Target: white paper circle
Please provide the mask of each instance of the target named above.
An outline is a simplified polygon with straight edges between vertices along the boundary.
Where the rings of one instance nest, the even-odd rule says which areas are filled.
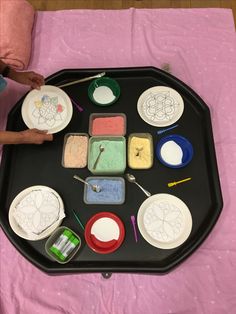
[[[97,239],[101,241],[106,242],[113,240],[118,240],[118,239],[120,235],[120,230],[118,225],[114,220],[110,218],[105,217],[97,220],[96,220],[92,226],[91,230],[91,234],[93,234]]]
[[[183,153],[182,149],[175,141],[171,140],[166,142],[161,146],[160,153],[160,154],[162,158],[167,164],[174,165],[179,165],[182,163]]]
[[[96,88],[95,89],[93,93],[93,97],[96,102],[102,104],[107,104],[112,102],[116,98],[112,91],[109,87],[105,86],[100,86]]]

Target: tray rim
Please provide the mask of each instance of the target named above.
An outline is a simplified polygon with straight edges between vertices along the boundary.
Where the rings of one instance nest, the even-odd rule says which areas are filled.
[[[102,72],[111,72],[119,75],[120,73],[142,71],[146,72],[151,71],[157,74],[161,74],[163,79],[176,84],[182,88],[184,92],[191,96],[198,104],[204,112],[204,119],[209,123],[205,123],[205,132],[207,136],[207,141],[212,145],[208,145],[211,162],[207,164],[215,170],[211,172],[213,178],[214,186],[215,203],[219,206],[214,212],[214,219],[211,220],[204,232],[198,237],[198,241],[194,242],[189,248],[185,249],[182,253],[181,257],[165,266],[160,267],[148,266],[139,266],[135,268],[130,266],[115,266],[107,266],[105,262],[101,262],[102,266],[97,267],[91,266],[90,268],[84,267],[73,267],[51,267],[49,268],[43,264],[36,261],[20,247],[15,239],[12,239],[10,233],[1,216],[3,211],[0,212],[0,226],[10,241],[21,254],[29,261],[40,269],[49,274],[72,273],[91,273],[95,272],[102,273],[106,272],[117,273],[139,273],[160,274],[164,274],[169,272],[187,259],[190,255],[194,253],[199,246],[204,242],[214,227],[220,215],[223,208],[223,198],[220,183],[220,179],[218,171],[218,167],[215,148],[210,112],[209,108],[202,98],[190,87],[182,81],[171,74],[153,66],[144,66],[140,67],[100,68],[71,69],[67,68],[56,72],[46,78],[46,84],[61,75],[67,73],[76,74],[83,77]],[[10,149],[9,145],[3,145],[2,159],[0,167],[0,190],[3,190],[3,184],[4,172],[6,171],[7,157]],[[15,105],[8,114],[6,130],[10,130],[12,125],[9,121],[10,118],[22,103],[23,100],[28,93],[26,93]],[[111,265],[117,262],[109,262]]]

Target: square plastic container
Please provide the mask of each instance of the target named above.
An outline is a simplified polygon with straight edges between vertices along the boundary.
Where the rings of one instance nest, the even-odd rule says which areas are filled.
[[[91,183],[89,184],[97,185],[101,188],[101,192],[94,192],[90,186],[85,185],[84,190],[84,202],[87,204],[115,204],[119,205],[124,203],[125,199],[125,180],[121,177],[105,177],[99,176],[101,177],[88,177],[86,178],[86,182]]]
[[[78,251],[81,245],[81,240],[79,236],[74,231],[69,228],[65,226],[60,226],[54,231],[48,239],[45,244],[45,249],[47,253],[51,258],[59,263],[64,264],[68,263],[75,255]],[[63,230],[67,230],[71,232],[73,236],[75,236],[78,240],[79,238],[79,243],[74,249],[68,256],[64,261],[60,260],[58,256],[51,251],[50,248],[60,236],[65,231]]]
[[[147,133],[133,133],[129,135],[128,142],[128,166],[133,169],[148,169],[152,167],[153,163],[153,139],[151,134]]]
[[[119,174],[123,174],[126,168],[126,141],[125,137],[119,136],[109,137],[103,136],[99,137],[95,136],[89,139],[88,160],[88,168],[93,174],[106,175]],[[100,146],[104,147],[104,151],[100,153]],[[99,159],[95,168],[94,166],[99,155],[100,155]]]
[[[127,121],[126,116],[124,113],[92,113],[91,115],[90,113],[89,124],[89,132],[90,136],[125,136],[126,132]]]
[[[62,166],[66,168],[85,168],[87,165],[88,149],[88,145],[89,137],[87,133],[67,133],[64,138],[64,141],[62,157]]]

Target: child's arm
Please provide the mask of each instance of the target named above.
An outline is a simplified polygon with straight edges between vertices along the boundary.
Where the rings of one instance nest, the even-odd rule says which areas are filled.
[[[26,129],[28,130],[18,132],[6,131],[0,131],[0,144],[41,144],[45,141],[52,141],[53,139],[53,135],[51,134],[47,134],[47,131],[45,131],[34,129]]]
[[[39,89],[41,85],[44,85],[44,77],[41,75],[32,71],[28,72],[20,72],[16,71],[12,68],[7,65],[2,61],[0,59],[0,74],[13,80],[17,82],[22,84],[31,86],[33,88]]]
[[[4,71],[4,69],[8,66],[3,62],[1,60],[1,58],[0,61],[0,73],[1,75]]]

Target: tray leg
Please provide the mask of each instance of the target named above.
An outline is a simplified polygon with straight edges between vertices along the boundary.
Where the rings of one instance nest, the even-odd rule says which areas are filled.
[[[101,273],[102,277],[105,279],[109,279],[112,275],[112,273]]]

